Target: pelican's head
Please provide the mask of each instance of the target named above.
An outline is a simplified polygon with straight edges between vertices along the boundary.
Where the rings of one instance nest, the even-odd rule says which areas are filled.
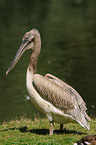
[[[25,51],[25,50],[29,50],[30,49],[34,50],[34,48],[36,37],[38,41],[38,37],[40,40],[40,35],[38,31],[36,29],[32,29],[31,31],[25,33],[22,39],[22,42],[20,47],[16,54],[9,67],[6,73],[7,76],[8,72],[12,70],[22,55]]]

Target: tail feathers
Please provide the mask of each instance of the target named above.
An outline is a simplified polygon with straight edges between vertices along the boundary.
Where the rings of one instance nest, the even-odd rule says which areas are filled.
[[[80,104],[80,109],[85,118],[89,121],[91,120],[87,114],[86,112],[87,108],[85,105],[86,104]]]
[[[72,110],[69,112],[67,113],[70,114],[83,128],[84,126],[84,128],[89,130],[90,129],[90,125],[88,121],[90,120],[90,119],[86,113],[87,112],[83,111],[81,112],[79,108],[75,108],[77,109]]]
[[[84,114],[80,113],[81,118],[77,119],[77,122],[86,129],[90,130],[90,125],[87,119],[88,117],[89,120],[88,116],[87,118],[86,117]],[[89,116],[87,114],[86,115]]]
[[[82,113],[82,115],[83,113],[85,117],[89,122],[91,120],[87,114],[86,112],[87,108],[83,102],[81,105],[80,103],[80,109]]]
[[[85,111],[83,112],[85,117],[88,121],[91,121],[90,117],[89,117]]]
[[[77,121],[78,123],[86,129],[90,130],[90,125],[88,121],[84,118],[83,117],[82,121]]]

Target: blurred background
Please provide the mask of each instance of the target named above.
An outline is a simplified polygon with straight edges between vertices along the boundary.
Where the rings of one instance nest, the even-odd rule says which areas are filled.
[[[46,73],[50,73],[56,76],[69,84],[77,90],[80,94],[86,103],[88,110],[88,114],[94,116],[96,113],[96,0],[63,0],[14,0],[0,0],[0,123],[5,122],[3,121],[14,119],[17,115],[17,117],[25,115],[33,119],[35,115],[38,115],[38,111],[33,105],[30,101],[25,101],[25,96],[28,95],[26,87],[26,71],[28,64],[29,58],[31,51],[26,52],[22,57],[13,70],[6,76],[5,74],[22,41],[22,38],[25,32],[35,28],[40,32],[42,41],[42,48],[41,53],[38,60],[38,71],[41,75],[45,75]],[[40,112],[40,117],[44,116]]]

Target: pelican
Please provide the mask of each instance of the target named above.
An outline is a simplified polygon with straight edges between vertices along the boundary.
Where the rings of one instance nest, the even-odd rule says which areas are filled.
[[[41,40],[39,32],[35,29],[33,29],[28,32],[27,31],[23,37],[21,45],[15,56],[10,65],[6,73],[6,75],[12,70],[22,55],[25,51],[26,50],[32,49],[32,54],[30,57],[29,64],[27,70],[26,81],[26,85],[30,98],[31,102],[43,113],[46,115],[50,123],[49,134],[49,135],[53,135],[54,126],[54,122],[59,123],[60,125],[60,129],[62,132],[63,126],[63,124],[72,122],[73,123],[78,123],[83,127],[87,129],[90,129],[90,125],[88,121],[90,121],[90,119],[86,112],[87,108],[86,109],[86,105],[82,98],[78,93],[77,91],[67,84],[58,78],[51,74],[47,74],[44,76],[37,74],[37,63],[38,57],[40,53],[41,47]]]

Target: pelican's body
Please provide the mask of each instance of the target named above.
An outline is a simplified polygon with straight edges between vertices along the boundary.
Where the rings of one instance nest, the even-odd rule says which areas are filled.
[[[40,52],[41,46],[41,41],[39,32],[35,29],[32,29],[32,30],[26,33],[25,34],[23,37],[21,46],[9,67],[7,72],[6,73],[6,74],[14,67],[21,56],[24,52],[25,50],[32,49],[32,54],[30,58],[29,64],[27,69],[26,82],[27,89],[29,93],[31,101],[39,110],[47,116],[50,122],[50,130],[49,134],[52,135],[53,133],[53,122],[56,122],[60,124],[60,129],[62,130],[64,122],[65,123],[73,122],[78,122],[79,124],[87,129],[90,129],[90,126],[88,122],[90,119],[86,113],[86,109],[85,103],[81,97],[77,92],[76,90],[75,90],[70,86],[56,77],[50,74],[46,74],[45,76],[40,76],[42,75],[37,74],[37,60]]]
[[[44,90],[41,90],[45,93],[46,93],[45,90],[45,89],[49,89],[46,87],[48,84],[51,89],[52,89],[52,84],[53,86],[54,84],[55,83],[51,84],[53,83],[45,77],[42,76],[38,74],[34,74],[33,77],[29,70],[29,67],[27,70],[27,78],[26,83],[27,81],[27,87],[29,94],[31,97],[30,96],[31,101],[42,113],[46,114],[50,122],[54,122],[52,121],[62,124],[70,122],[76,122],[71,118],[73,117],[67,114],[65,114],[60,110],[56,108],[56,107],[46,100],[43,99],[43,95],[42,98],[36,89],[34,85],[35,81],[37,81],[36,84],[37,82],[39,86],[43,87]],[[44,81],[46,85],[45,86],[45,87],[44,88],[44,83],[43,85]],[[55,89],[55,87],[54,85],[53,89]],[[48,90],[49,92],[50,94],[50,90]],[[56,87],[58,87],[57,84]],[[43,83],[42,81],[43,79]]]

